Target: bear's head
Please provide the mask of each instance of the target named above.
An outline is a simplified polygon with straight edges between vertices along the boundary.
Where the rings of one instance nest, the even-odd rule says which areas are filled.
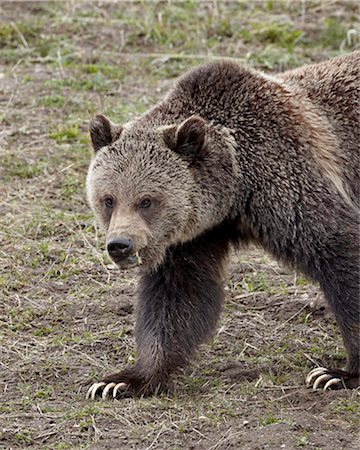
[[[169,247],[191,240],[203,232],[222,222],[229,214],[234,200],[237,175],[237,167],[235,155],[235,142],[229,130],[207,123],[201,117],[193,116],[177,124],[162,126],[145,127],[133,122],[122,127],[114,124],[103,115],[97,115],[90,123],[90,133],[95,155],[89,169],[87,180],[87,190],[89,202],[100,223],[106,231],[107,249],[110,256],[121,268],[129,267],[140,261],[147,269],[152,269],[161,264]]]

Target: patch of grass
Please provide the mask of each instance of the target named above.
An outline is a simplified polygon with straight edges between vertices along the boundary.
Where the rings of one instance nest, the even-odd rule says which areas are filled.
[[[102,408],[102,404],[101,406],[95,403],[93,403],[81,407],[76,409],[72,409],[72,410],[66,412],[66,418],[70,420],[74,420],[79,421],[86,419],[90,416],[94,416],[101,413],[103,409]]]
[[[240,283],[236,283],[235,287],[240,293],[247,292],[252,292],[267,291],[269,288],[269,282],[267,274],[263,273],[251,273],[244,276]]]
[[[41,98],[39,102],[39,105],[44,106],[50,108],[61,108],[64,106],[65,100],[64,96],[55,94],[53,95],[47,95]]]
[[[0,407],[0,414],[4,414],[11,413],[13,412],[13,408],[9,405],[1,404]],[[1,437],[1,433],[0,435]]]
[[[324,22],[325,26],[321,34],[319,41],[323,47],[328,47],[334,49],[339,49],[340,45],[346,38],[346,29],[342,21],[337,18],[331,17],[326,18]]]
[[[33,178],[37,176],[42,172],[42,168],[37,162],[33,161],[28,161],[20,157],[15,157],[9,154],[4,154],[1,159],[1,163],[4,174],[8,180],[13,177],[17,177],[27,179]]]
[[[0,285],[3,290],[8,292],[13,291],[20,291],[26,284],[25,280],[21,279],[19,275],[20,274],[15,271],[11,272],[9,272],[5,273],[0,276]]]
[[[309,445],[309,433],[307,432],[305,432],[297,439],[296,444],[298,447],[302,447],[307,445],[308,443]]]
[[[199,26],[199,22],[196,16],[196,3],[191,1],[187,1],[180,4],[149,4],[142,15],[135,20],[133,16],[126,11],[119,12],[117,16],[126,22],[130,28],[127,38],[127,42],[138,45],[142,42],[149,44],[155,44],[169,48],[185,47],[193,46],[192,40],[196,34],[195,24]],[[186,23],[186,27],[179,27],[178,23]]]
[[[19,61],[19,57],[20,57],[18,49],[13,49],[5,47],[6,48],[0,48],[0,59],[3,64],[13,64]]]
[[[54,328],[51,326],[41,325],[41,326],[37,328],[33,331],[33,335],[36,336],[48,336],[53,333]]]
[[[256,40],[262,44],[271,44],[275,46],[285,48],[289,52],[293,51],[295,47],[303,36],[303,32],[299,29],[295,28],[288,23],[279,23],[253,22],[251,25],[252,32],[248,33],[244,40],[247,41]]]
[[[20,431],[16,432],[15,437],[17,442],[20,444],[24,445],[32,443],[33,439],[32,437],[35,431],[27,428],[24,428]]]
[[[278,418],[273,415],[273,413],[268,413],[267,415],[259,419],[259,424],[262,426],[266,426],[274,424],[282,422],[280,421],[282,420]]]
[[[70,125],[62,126],[58,127],[57,130],[50,132],[49,135],[50,138],[56,140],[57,143],[72,141],[77,139],[79,134],[79,125],[77,124],[68,124]]]
[[[299,316],[299,321],[304,324],[308,324],[310,321],[312,317],[312,313],[305,313]]]
[[[106,63],[104,62],[98,62],[96,63],[88,64],[84,64],[77,66],[83,73],[92,75],[96,74],[100,74],[105,77],[111,79],[117,80],[119,81],[123,79],[124,75],[128,73],[127,68],[120,65]]]
[[[45,240],[38,242],[38,252],[41,254],[43,258],[48,259],[50,255],[50,246],[49,241]]]
[[[83,193],[85,189],[84,183],[84,179],[82,178],[78,178],[73,174],[67,174],[63,179],[61,185],[62,191],[61,189],[61,194],[64,199],[69,199],[73,198],[74,194],[79,193]]]
[[[80,430],[80,432],[85,432],[89,431],[90,428],[91,430],[92,424],[92,419],[93,418],[89,417],[85,419],[84,419],[79,422],[78,426]]]
[[[340,398],[336,399],[333,405],[333,407],[334,411],[338,413],[346,412],[355,413],[358,417],[360,413],[360,403],[356,397],[354,396],[355,397],[345,398]]]
[[[56,443],[52,443],[47,445],[46,449],[49,450],[63,450],[72,449],[74,448],[72,444],[64,442],[60,442]],[[79,449],[85,448],[84,449],[88,447],[87,445],[81,445],[80,444]]]
[[[277,280],[276,279],[277,283],[270,279],[269,275],[265,272],[258,271],[260,272],[251,272],[245,275],[240,282],[236,282],[233,287],[240,293],[257,293],[262,292],[272,294],[282,294],[286,295],[288,292],[288,287],[283,280]]]
[[[70,75],[65,78],[54,80],[49,80],[45,83],[47,87],[61,91],[65,88],[70,88],[76,91],[81,92],[87,92],[91,91],[96,92],[110,92],[113,86],[114,81],[107,78],[100,72],[92,74],[86,76],[78,77]]]
[[[248,57],[250,63],[257,67],[263,68],[263,69],[280,71],[292,68],[299,66],[300,62],[299,57],[295,53],[289,52],[285,52],[281,49],[275,46],[265,46],[267,47],[259,49],[256,53],[250,53],[249,58]]]
[[[4,23],[0,25],[0,48],[15,48],[35,45],[39,38],[40,38],[40,34],[43,28],[43,23],[39,20],[32,20],[27,22],[22,22]]]
[[[302,276],[297,276],[295,282],[296,286],[306,286],[313,283],[308,279]]]
[[[75,276],[79,275],[81,271],[79,267],[76,264],[77,260],[75,256],[67,259],[67,265],[61,263],[61,261],[57,264],[50,268],[46,273],[46,280],[71,280]],[[66,258],[66,256],[63,257]]]
[[[31,328],[32,321],[41,315],[41,313],[31,308],[20,309],[15,307],[5,306],[6,321],[2,324],[2,328],[12,330],[10,331],[16,332]]]
[[[53,393],[53,390],[51,386],[45,386],[45,387],[38,389],[34,396],[35,399],[39,399],[46,400],[50,398],[48,397],[51,397]]]
[[[40,57],[44,58],[52,53],[52,50],[55,54],[55,48],[53,48],[57,45],[51,40],[46,39],[42,39],[37,45],[36,48],[36,52]]]
[[[289,367],[288,360],[285,361],[283,361],[282,365],[277,372],[277,373],[270,371],[270,373],[266,375],[265,380],[268,386],[268,384],[276,386],[282,386],[286,385],[291,384],[292,378],[292,377],[289,373]],[[278,359],[275,361],[279,363]]]

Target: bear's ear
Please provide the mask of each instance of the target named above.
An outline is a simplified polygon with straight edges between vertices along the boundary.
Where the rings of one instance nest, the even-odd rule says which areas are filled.
[[[164,127],[162,131],[164,140],[167,146],[184,158],[191,161],[195,159],[204,144],[206,127],[205,121],[200,116],[193,116],[183,121],[179,126],[175,126]]]
[[[121,135],[122,127],[111,122],[108,118],[101,114],[97,114],[91,121],[89,126],[91,139],[94,151],[97,152],[101,148],[110,144],[114,141]]]

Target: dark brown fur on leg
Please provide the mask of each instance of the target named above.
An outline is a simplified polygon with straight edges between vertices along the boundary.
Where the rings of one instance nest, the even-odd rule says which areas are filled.
[[[359,386],[360,364],[360,329],[359,325],[360,311],[359,268],[358,264],[359,246],[359,232],[358,213],[354,209],[353,214],[343,212],[337,221],[337,229],[330,229],[327,244],[320,255],[317,262],[320,269],[316,277],[324,291],[326,297],[335,315],[336,321],[340,328],[348,355],[348,363],[346,372],[330,368],[327,370],[327,374],[340,379],[342,387],[353,388]]]
[[[282,233],[284,227],[278,227],[274,220],[274,227],[268,227],[269,232],[261,237],[264,244],[277,256],[288,261],[320,284],[333,311],[337,322],[340,328],[348,355],[348,363],[346,371],[330,368],[321,371],[315,376],[308,378],[308,384],[312,385],[318,377],[325,375],[320,385],[322,387],[331,379],[339,379],[337,385],[333,384],[332,388],[354,388],[359,386],[360,364],[360,329],[359,324],[360,314],[359,263],[359,231],[360,227],[358,210],[343,204],[340,198],[333,196],[318,204],[317,209],[306,208],[305,200],[301,210],[302,222],[298,222],[297,216],[301,213],[294,214],[294,228],[298,233],[291,238]]]
[[[165,261],[157,271],[142,273],[139,289],[139,301],[137,309],[136,337],[137,343],[137,360],[134,366],[125,368],[123,371],[106,376],[103,381],[108,384],[124,382],[128,385],[127,391],[134,395],[149,395],[165,389],[170,374],[179,368],[185,366],[199,346],[213,331],[218,320],[223,300],[222,269],[225,258],[228,252],[231,233],[222,226],[203,235],[192,242],[169,249]]]
[[[324,252],[322,262],[322,270],[319,276],[320,283],[334,313],[342,334],[348,357],[347,371],[342,374],[329,368],[328,373],[342,378],[343,384],[348,388],[353,388],[360,385],[360,292],[359,281],[360,277],[358,260],[359,256],[359,227],[358,210],[342,215],[338,222],[338,231],[333,236]]]

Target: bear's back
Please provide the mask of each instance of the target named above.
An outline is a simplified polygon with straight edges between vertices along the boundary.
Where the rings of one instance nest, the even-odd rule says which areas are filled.
[[[359,127],[360,107],[359,103],[360,95],[360,52],[355,52],[348,55],[318,64],[307,66],[280,74],[276,77],[282,80],[289,86],[307,97],[329,121],[339,142],[339,156],[343,162],[345,174],[348,183],[358,198],[360,180],[359,176],[360,164],[359,142],[360,138]]]

